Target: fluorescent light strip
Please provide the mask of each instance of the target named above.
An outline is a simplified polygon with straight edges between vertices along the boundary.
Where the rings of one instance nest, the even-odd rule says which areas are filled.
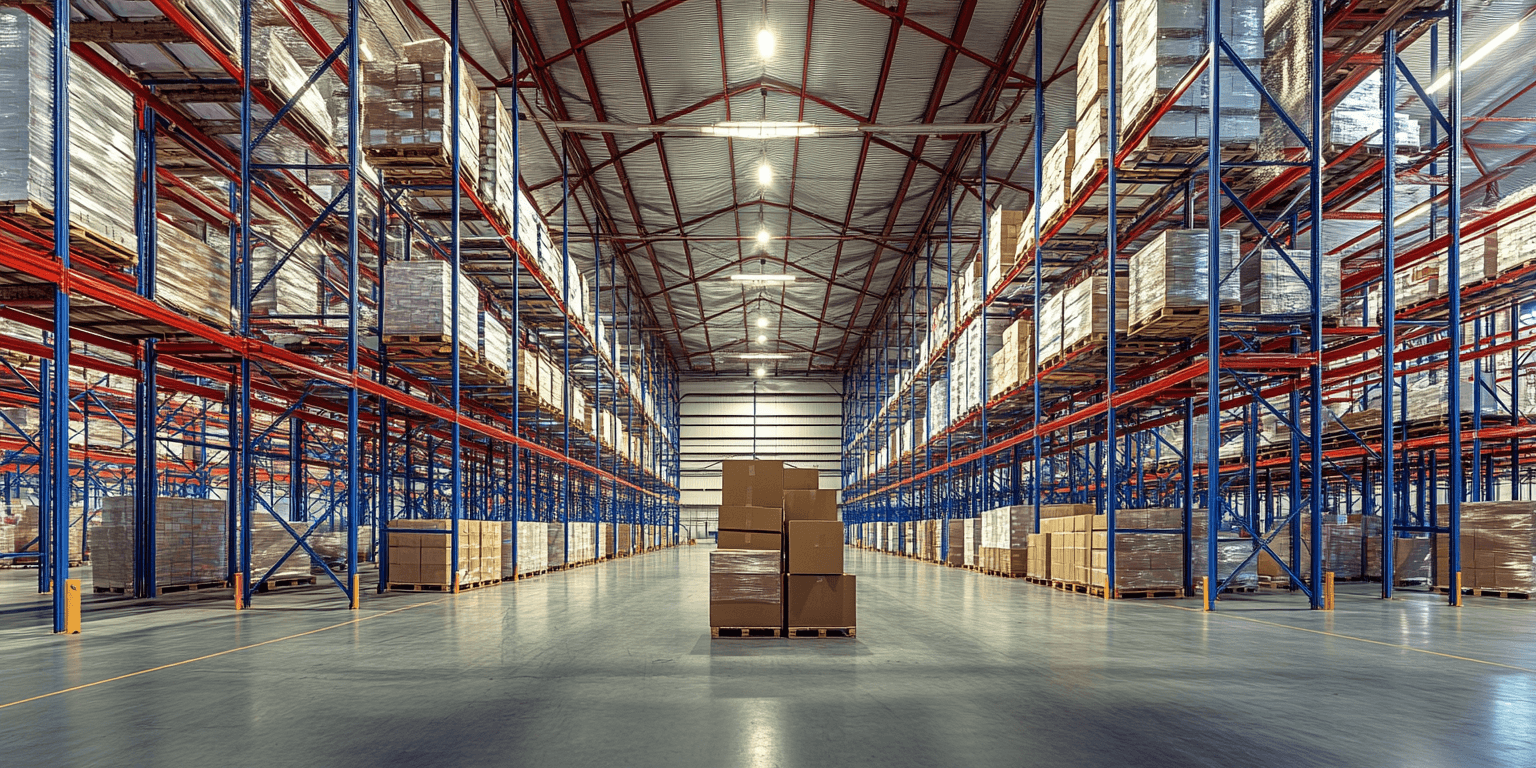
[[[797,276],[789,274],[732,274],[729,279],[733,281],[748,282],[782,282],[784,283],[795,282]]]
[[[762,139],[807,136],[815,136],[819,128],[811,123],[797,122],[754,121],[740,121],[738,122],[723,122],[712,125],[700,126],[699,130],[706,135],[748,139]]]
[[[744,353],[736,356],[738,359],[747,360],[771,360],[788,359],[791,355],[778,353]]]
[[[1517,21],[1494,36],[1470,56],[1464,59],[1460,67],[1463,72],[1475,65],[1491,54],[1494,50],[1517,34],[1521,26],[1521,21]],[[1435,93],[1447,87],[1450,82],[1452,73],[1449,69],[1445,74],[1441,75],[1428,89],[1428,93]]]

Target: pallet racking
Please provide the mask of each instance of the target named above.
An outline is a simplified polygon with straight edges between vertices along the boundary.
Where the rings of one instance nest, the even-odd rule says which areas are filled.
[[[1536,203],[1524,195],[1468,213],[1464,193],[1493,185],[1508,172],[1489,171],[1463,138],[1518,100],[1524,89],[1471,120],[1463,115],[1463,23],[1461,2],[1295,3],[1294,27],[1306,64],[1294,105],[1243,62],[1217,22],[1225,2],[1208,3],[1205,53],[1143,114],[1119,114],[1121,0],[1108,3],[1108,158],[1056,217],[1042,221],[1044,122],[1033,123],[1032,246],[972,307],[956,299],[953,196],[942,232],[931,232],[926,266],[911,265],[845,381],[845,520],[851,523],[969,518],[997,505],[1034,505],[1057,503],[1094,503],[1107,518],[1107,573],[1114,582],[1117,509],[1183,507],[1184,565],[1186,595],[1205,577],[1218,595],[1237,573],[1218,573],[1218,542],[1244,540],[1249,563],[1265,553],[1312,609],[1325,607],[1321,553],[1324,516],[1355,513],[1381,521],[1382,597],[1394,595],[1394,547],[1412,538],[1437,535],[1448,549],[1449,603],[1459,605],[1461,503],[1529,496],[1530,422],[1521,404],[1523,352],[1530,337],[1526,307],[1535,268],[1521,261],[1463,282],[1461,250],[1471,238],[1515,227]],[[1094,273],[1126,275],[1130,255],[1155,232],[1172,227],[1206,230],[1214,254],[1222,228],[1242,229],[1244,258],[1287,249],[1286,267],[1306,288],[1303,310],[1264,316],[1222,305],[1220,288],[1236,276],[1209,269],[1203,309],[1171,332],[1148,335],[1117,330],[1116,280],[1107,280],[1107,331],[1090,342],[1035,362],[1035,373],[1004,392],[989,389],[987,355],[959,355],[967,328],[1040,317],[1047,297]],[[1208,134],[1148,163],[1145,141],[1186,92],[1204,85],[1217,111],[1234,83],[1261,98],[1290,149],[1268,156],[1222,144],[1221,124],[1208,104]],[[1327,131],[1324,116],[1373,76],[1379,85],[1376,134],[1339,145]],[[1429,374],[1443,382],[1449,415],[1408,417],[1409,378]],[[1403,147],[1396,137],[1397,111],[1404,102],[1428,116],[1429,142]],[[1328,256],[1342,260],[1342,317],[1326,316],[1321,271]],[[1440,295],[1400,298],[1398,285],[1437,261],[1443,264]],[[986,193],[986,145],[980,149],[980,272],[986,273],[988,219],[998,195]],[[948,417],[906,446],[897,439],[902,425],[940,406]],[[978,378],[981,404],[959,414],[950,406],[958,378]],[[1036,17],[1034,114],[1047,114],[1043,48]],[[1401,214],[1395,196],[1403,191],[1425,190],[1424,202]],[[1363,221],[1360,234],[1330,240],[1330,226]],[[1191,540],[1193,516],[1206,515],[1208,537]],[[1195,547],[1205,547],[1205,573],[1194,573]],[[1479,169],[1478,178],[1464,180],[1464,161]]]
[[[227,499],[229,571],[238,606],[247,606],[276,570],[252,568],[252,521],[275,518],[294,539],[285,557],[312,558],[352,609],[362,601],[361,562],[378,551],[380,592],[387,581],[390,520],[433,517],[453,520],[476,519],[647,525],[678,528],[677,369],[663,345],[641,326],[643,308],[613,252],[591,244],[591,296],[580,295],[569,225],[560,227],[560,269],[551,275],[546,243],[518,232],[521,178],[508,222],[499,218],[465,172],[480,158],[462,156],[456,120],[451,162],[420,179],[381,171],[362,158],[361,106],[365,47],[397,44],[379,2],[347,0],[332,10],[291,0],[237,3],[238,30],[218,29],[189,2],[151,0],[158,19],[91,18],[71,37],[70,2],[24,6],[52,30],[54,148],[69,148],[70,66],[88,66],[131,95],[135,106],[136,248],[106,252],[69,224],[69,152],[54,150],[52,227],[11,215],[0,221],[0,272],[4,285],[0,403],[37,414],[35,434],[5,415],[0,482],[7,499],[36,496],[44,523],[36,543],[40,591],[54,593],[54,631],[63,629],[63,584],[72,557],[65,534],[71,504],[89,520],[104,495],[134,495],[134,597],[155,597],[156,498],[182,496]],[[514,345],[505,378],[470,377],[459,341],[478,318],[461,316],[455,279],[446,360],[383,337],[385,278],[392,264],[440,258],[487,296],[487,311],[506,322]],[[158,231],[173,215],[191,215],[227,237],[232,323],[190,316],[159,301]],[[320,295],[315,311],[285,313],[255,306],[296,253],[315,251],[311,270]],[[520,391],[520,349],[558,355],[564,380],[559,412]],[[454,0],[440,19],[406,5],[449,44],[455,114],[470,62],[488,87],[501,83],[462,55],[460,3]],[[282,92],[253,68],[262,35],[279,32],[303,70],[299,86]],[[620,448],[616,436],[584,427],[572,391],[635,437]],[[301,102],[311,91],[328,93],[335,131],[317,130]],[[512,77],[509,86],[514,138],[524,83]],[[180,64],[169,71],[144,64],[145,46]],[[92,429],[105,424],[121,438],[99,448]],[[316,551],[323,534],[340,540],[339,555]],[[562,216],[575,201],[568,180],[561,197]],[[518,74],[518,41],[513,38],[509,74]]]

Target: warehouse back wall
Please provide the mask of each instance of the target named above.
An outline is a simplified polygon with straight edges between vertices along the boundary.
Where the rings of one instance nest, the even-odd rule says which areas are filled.
[[[767,377],[750,379],[685,378],[682,383],[680,411],[681,513],[687,536],[700,537],[715,529],[716,508],[721,502],[721,462],[727,459],[752,458],[783,460],[788,466],[819,469],[822,489],[840,489],[842,430],[841,383],[832,379]]]

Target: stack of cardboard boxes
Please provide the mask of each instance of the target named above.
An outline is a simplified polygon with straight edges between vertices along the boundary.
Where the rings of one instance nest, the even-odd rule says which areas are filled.
[[[851,636],[855,624],[855,577],[842,573],[844,529],[837,515],[836,492],[819,490],[817,470],[785,469],[779,461],[726,461],[723,471],[723,493],[719,516],[718,550],[711,555],[710,627],[747,630],[846,629]]]
[[[500,521],[458,520],[458,562],[454,563],[452,555],[452,521],[444,519],[392,520],[388,540],[388,583],[390,588],[414,589],[420,587],[445,588],[467,587],[499,582],[502,577],[502,525]]]

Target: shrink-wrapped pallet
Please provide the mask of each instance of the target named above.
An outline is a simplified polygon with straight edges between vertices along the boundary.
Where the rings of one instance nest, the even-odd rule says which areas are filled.
[[[301,547],[297,548],[283,560],[284,556],[297,541],[276,519],[256,517],[252,519],[251,534],[251,571],[253,582],[265,577],[269,580],[303,579],[309,577],[311,572],[311,556]],[[302,535],[308,524],[302,522],[290,524]],[[277,569],[269,574],[274,566],[278,566],[281,558],[283,563]]]
[[[324,252],[313,236],[301,240],[302,231],[287,222],[271,222],[254,228],[251,244],[251,281],[247,289],[252,292],[251,311],[254,316],[293,316],[296,322],[311,321],[319,311],[319,276],[324,263]]]
[[[590,522],[571,522],[569,526],[569,561],[579,563],[590,561],[596,558],[597,545],[596,538],[597,534],[596,523]]]
[[[1265,315],[1310,313],[1312,303],[1309,281],[1304,279],[1311,267],[1310,251],[1293,249],[1283,252],[1267,245],[1259,247],[1259,253],[1249,254],[1240,267],[1242,308],[1244,312]],[[1330,319],[1338,319],[1341,311],[1341,284],[1340,261],[1336,254],[1323,253],[1321,259],[1321,279],[1320,284],[1322,317]]]
[[[229,274],[230,254],[216,249],[201,237],[182,228],[192,224],[161,221],[156,225],[157,245],[155,256],[156,274],[156,301],[213,327],[223,329],[230,328],[233,320]]]
[[[96,253],[130,261],[136,254],[134,116],[132,97],[91,66],[71,54],[69,70],[69,214],[72,230],[98,242],[107,249]],[[50,218],[54,207],[53,148],[52,34],[48,27],[17,8],[0,8],[0,203],[9,211],[39,219]]]
[[[1536,502],[1525,501],[1462,502],[1460,554],[1461,587],[1526,594],[1536,590],[1536,580],[1533,576],[1533,558],[1536,554]],[[1434,583],[1444,589],[1450,585],[1449,541],[1447,535],[1436,535]],[[1444,520],[1446,513],[1442,508],[1439,519]]]
[[[546,523],[546,538],[547,558],[548,566],[553,567],[563,565],[570,561],[567,555],[566,542],[566,524],[558,522]]]
[[[39,533],[40,509],[37,505],[12,503],[10,513],[15,520],[14,536],[15,552],[39,552]],[[69,507],[69,558],[71,562],[78,563],[83,559],[85,517],[84,510],[79,507]],[[96,537],[99,525],[92,523],[92,539]],[[14,561],[20,563],[35,563],[36,559],[29,558]]]
[[[1239,538],[1232,532],[1218,531],[1217,550],[1217,565],[1218,583],[1236,574],[1227,587],[1250,589],[1257,588],[1258,580],[1257,557],[1247,560],[1254,547],[1252,540]],[[1191,577],[1197,588],[1202,577],[1208,575],[1208,551],[1206,533],[1208,529],[1208,515],[1205,509],[1194,509],[1191,521]],[[1237,566],[1246,562],[1239,571]],[[1218,585],[1212,584],[1213,589]]]
[[[777,627],[782,625],[782,604],[783,578],[780,572],[780,553],[776,551],[723,549],[710,552],[710,623],[712,627]]]
[[[451,84],[451,48],[446,40],[434,38],[405,44],[402,63],[371,63],[363,67],[364,92],[362,148],[367,159],[387,176],[443,178],[452,172],[454,99]],[[458,118],[461,177],[472,185],[477,183],[480,151],[479,94],[470,75],[461,66]]]
[[[1062,353],[1062,335],[1064,298],[1065,292],[1059,291],[1045,301],[1040,313],[1038,335],[1039,343],[1038,360],[1043,364]]]
[[[1208,51],[1211,41],[1206,37],[1206,2],[1195,0],[1128,0],[1117,16],[1120,21],[1122,142]],[[1239,71],[1229,65],[1220,68],[1220,135],[1224,145],[1251,141],[1259,137],[1259,94]],[[1224,40],[1255,75],[1261,73],[1264,56],[1264,0],[1223,0],[1219,27]],[[1152,128],[1149,138],[1208,139],[1212,104],[1207,75],[1202,75]]]
[[[154,571],[157,588],[197,584],[217,584],[227,579],[226,502],[222,500],[159,496],[156,500],[155,555]],[[133,589],[135,520],[135,499],[127,496],[104,497],[92,534],[93,583],[98,588],[117,590]]]
[[[1107,35],[1108,9],[1100,11],[1089,25],[1077,60],[1076,127],[1073,146],[1073,158],[1070,170],[1069,189],[1073,195],[1084,189],[1099,167],[1107,163],[1108,153],[1108,118],[1107,91],[1109,76],[1109,53]]]
[[[1109,331],[1109,280],[1106,276],[1094,275],[1063,291],[1061,346],[1063,352],[1067,352],[1084,343],[1106,335]],[[1116,334],[1124,335],[1127,325],[1128,292],[1126,278],[1116,278],[1115,328]]]
[[[493,315],[488,312],[480,312],[479,338],[480,342],[479,357],[480,364],[499,381],[505,381],[509,379],[512,344],[511,338],[505,326]]]
[[[1500,237],[1504,230],[1485,230],[1479,234],[1463,235],[1459,250],[1459,261],[1461,265],[1459,276],[1461,287],[1469,286],[1497,276],[1500,272]],[[1449,287],[1448,260],[1443,253],[1435,262],[1439,292]],[[1400,297],[1397,306],[1405,306]]]
[[[1043,157],[1040,209],[1040,219],[1043,226],[1052,222],[1071,200],[1071,182],[1070,175],[1074,165],[1074,143],[1075,131],[1068,128]]]
[[[433,259],[390,263],[385,272],[386,287],[384,303],[383,334],[386,343],[434,342],[446,345],[453,339],[453,298],[452,267],[448,262]],[[471,279],[461,273],[458,277],[458,340],[462,355],[476,357],[479,347],[478,319],[479,291]]]
[[[1032,505],[1016,505],[1000,507],[984,511],[981,516],[981,547],[1000,549],[1025,549],[1028,545],[1027,536],[1034,532],[1034,509]]]
[[[479,189],[481,198],[503,225],[509,227],[529,248],[529,238],[522,238],[518,218],[537,212],[520,202],[514,162],[516,155],[513,121],[498,92],[491,90],[481,94]],[[541,226],[535,215],[529,226]],[[536,237],[535,231],[531,230],[527,234]]]
[[[1193,313],[1199,318],[1208,307],[1209,261],[1209,231],[1200,230],[1168,230],[1161,233],[1129,259],[1129,304],[1130,326],[1138,330],[1172,315]],[[1225,305],[1235,305],[1241,298],[1239,278],[1230,274],[1239,254],[1239,233],[1235,230],[1221,230],[1221,239],[1219,300]]]
[[[279,27],[259,27],[252,30],[252,78],[254,86],[270,91],[278,104],[291,103],[290,109],[284,120],[284,124],[302,126],[305,132],[316,138],[328,138],[333,130],[331,115],[326,96],[330,78],[321,78],[305,89],[310,73],[296,61],[294,51],[285,40],[291,33],[287,26]],[[264,119],[256,124],[258,131],[269,117],[262,111]],[[303,95],[294,98],[303,89]]]
[[[547,570],[549,563],[547,523],[532,521],[518,521],[516,525],[517,541],[517,567],[519,573],[530,574]]]

